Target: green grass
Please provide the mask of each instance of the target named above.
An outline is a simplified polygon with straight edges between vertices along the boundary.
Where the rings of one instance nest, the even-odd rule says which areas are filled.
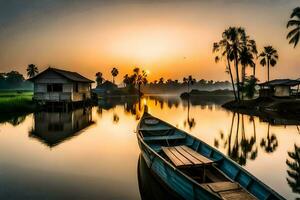
[[[14,91],[2,90],[4,91],[0,91],[0,113],[10,113],[31,112],[35,110],[35,105],[33,101],[32,102],[32,97],[33,93],[30,91]]]

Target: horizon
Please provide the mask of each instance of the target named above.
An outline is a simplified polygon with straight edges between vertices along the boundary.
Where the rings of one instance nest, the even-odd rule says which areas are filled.
[[[23,3],[16,1],[0,1],[0,43],[0,66],[1,72],[16,70],[25,75],[27,64],[35,63],[41,72],[50,65],[64,70],[75,71],[93,80],[96,72],[101,71],[107,80],[111,80],[110,70],[114,67],[119,68],[119,74],[116,78],[116,82],[120,83],[124,75],[131,72],[135,66],[150,71],[149,80],[154,81],[161,77],[181,80],[185,76],[192,74],[197,79],[201,79],[221,81],[229,80],[229,76],[225,73],[225,65],[221,62],[216,65],[212,51],[213,42],[220,41],[222,32],[229,26],[240,26],[245,28],[247,33],[251,38],[256,40],[259,52],[261,51],[263,46],[270,44],[279,51],[279,60],[276,66],[270,70],[271,79],[280,78],[297,78],[300,71],[298,67],[300,54],[299,47],[294,48],[288,44],[286,24],[293,8],[297,6],[297,1],[293,0],[285,1],[238,1],[232,0],[225,2],[218,0],[197,2],[193,0],[185,1],[150,1],[146,0],[140,1],[131,0],[123,1],[116,0],[112,2],[98,1],[89,1],[85,2],[77,1],[50,1]],[[260,81],[266,81],[266,67],[261,67],[257,62],[257,76]],[[248,66],[247,72],[251,71]]]

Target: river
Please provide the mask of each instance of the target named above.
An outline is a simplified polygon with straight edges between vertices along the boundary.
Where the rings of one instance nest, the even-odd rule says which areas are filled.
[[[137,123],[143,112],[143,105],[147,104],[151,114],[164,120],[194,135],[198,138],[215,147],[230,157],[272,188],[288,199],[300,198],[299,183],[288,171],[293,172],[289,163],[296,163],[300,165],[299,160],[292,155],[296,152],[295,145],[300,146],[300,131],[297,125],[273,119],[269,121],[256,117],[230,112],[219,106],[226,101],[221,98],[201,98],[188,102],[174,96],[148,96],[139,101],[135,99],[113,99],[99,101],[99,105],[91,108],[79,109],[67,113],[57,112],[45,112],[34,113],[23,116],[18,116],[0,124],[0,199],[141,199],[145,193],[142,181],[139,175],[140,170],[139,159],[140,151],[138,147],[135,131]],[[147,188],[147,197],[155,199],[161,187]],[[295,174],[299,177],[299,172]]]

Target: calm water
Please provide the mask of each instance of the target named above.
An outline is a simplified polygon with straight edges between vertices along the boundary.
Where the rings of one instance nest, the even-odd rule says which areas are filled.
[[[148,97],[139,101],[133,99],[125,100],[116,99],[108,101],[100,101],[99,106],[88,109],[80,109],[69,113],[43,112],[15,118],[0,124],[0,199],[133,199],[162,199],[171,198],[161,188],[145,168],[142,160],[138,158],[140,153],[134,131],[142,112],[142,105],[147,104],[150,113],[165,120],[181,129],[185,130],[218,149],[242,165],[253,174],[288,199],[295,199],[300,197],[299,190],[299,183],[286,171],[291,170],[285,161],[296,162],[300,166],[300,161],[289,156],[288,152],[295,152],[294,144],[300,146],[300,131],[296,125],[273,125],[280,123],[291,124],[295,122],[271,119],[271,125],[265,120],[224,110],[219,105],[227,100],[218,98],[193,100],[189,103],[182,101],[176,97],[166,96],[162,97]]]

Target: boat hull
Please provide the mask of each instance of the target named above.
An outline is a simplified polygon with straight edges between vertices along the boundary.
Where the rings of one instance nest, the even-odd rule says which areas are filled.
[[[215,193],[208,190],[203,186],[177,168],[157,152],[161,152],[161,147],[166,145],[169,146],[184,145],[190,148],[199,154],[215,162],[214,167],[229,180],[237,183],[245,190],[252,194],[256,199],[270,200],[285,199],[232,160],[214,148],[195,137],[161,120],[159,125],[153,127],[153,125],[149,126],[142,124],[143,120],[151,118],[158,119],[145,112],[137,128],[138,131],[137,136],[139,146],[143,157],[149,169],[169,188],[170,188],[181,197],[185,199],[220,199],[221,197]],[[176,135],[174,132],[170,135],[163,134],[159,139],[156,133],[149,136],[149,131],[159,131],[162,126],[164,131],[168,127],[176,131]]]
[[[163,184],[170,190],[176,193],[176,195],[184,199],[191,200],[210,200],[221,199],[216,196],[203,189],[198,187],[195,183],[191,181],[180,173],[177,169],[168,164],[158,156],[144,143],[139,139],[138,140],[139,146],[143,157],[148,167],[155,175],[159,180]]]

